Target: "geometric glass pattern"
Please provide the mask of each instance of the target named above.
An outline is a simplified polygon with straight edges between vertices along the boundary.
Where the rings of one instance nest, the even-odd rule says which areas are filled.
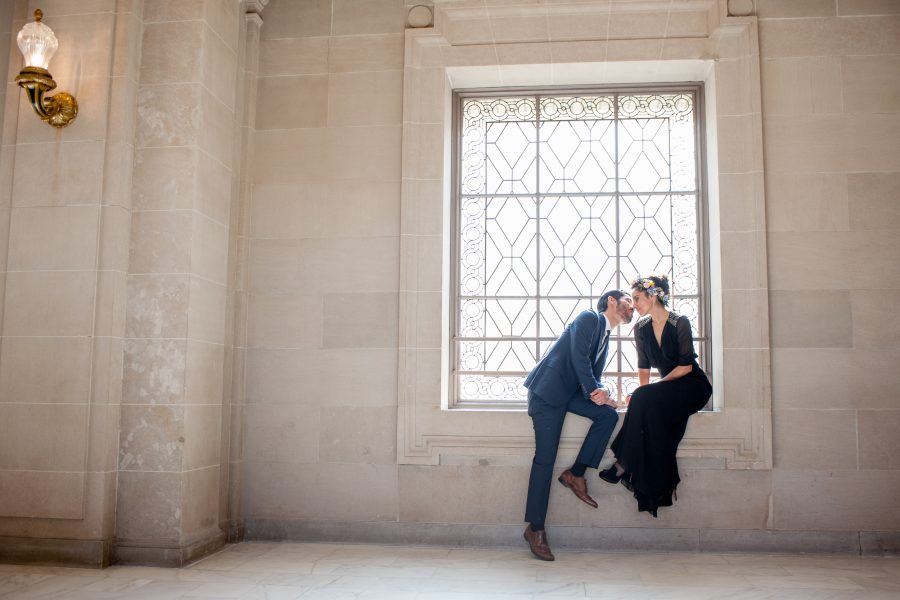
[[[527,399],[523,379],[578,312],[596,305],[597,298],[608,289],[629,289],[629,283],[640,274],[665,273],[670,277],[672,309],[690,318],[701,366],[708,372],[709,349],[701,196],[699,188],[697,88],[553,95],[525,94],[511,96],[459,95],[459,117],[454,245],[453,368],[454,406],[522,407]],[[618,328],[612,335],[604,381],[620,403],[638,385],[633,323]]]

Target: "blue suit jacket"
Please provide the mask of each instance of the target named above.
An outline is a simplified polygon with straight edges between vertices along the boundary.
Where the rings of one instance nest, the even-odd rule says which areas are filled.
[[[524,386],[551,405],[564,406],[573,395],[580,392],[586,400],[590,400],[590,393],[597,388],[604,387],[600,380],[607,359],[608,343],[604,343],[603,348],[599,347],[605,336],[606,322],[605,316],[589,309],[584,311],[569,323],[562,334],[525,379]]]

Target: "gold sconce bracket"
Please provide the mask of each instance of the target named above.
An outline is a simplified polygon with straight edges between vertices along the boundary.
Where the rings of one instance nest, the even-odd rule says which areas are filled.
[[[16,83],[27,92],[29,100],[39,117],[54,127],[61,128],[65,127],[76,118],[78,110],[77,102],[71,94],[64,92],[60,92],[52,96],[45,96],[46,93],[56,88],[56,84],[48,70],[37,67],[25,67],[16,78]]]

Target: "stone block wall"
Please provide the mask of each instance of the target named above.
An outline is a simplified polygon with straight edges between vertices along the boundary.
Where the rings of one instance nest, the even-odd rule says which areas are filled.
[[[0,4],[0,65],[6,66],[0,145],[0,559],[104,565],[114,561],[180,565],[245,534],[257,538],[484,544],[519,544],[530,457],[530,422],[522,412],[458,413],[441,409],[448,95],[454,86],[685,80],[688,65],[708,67],[710,190],[718,219],[709,239],[720,270],[716,279],[723,344],[717,412],[693,418],[682,450],[680,500],[654,521],[638,513],[625,490],[589,483],[603,509],[594,512],[559,490],[552,495],[549,520],[557,545],[582,548],[882,552],[900,549],[900,472],[899,321],[893,310],[900,247],[900,5],[872,0],[617,2],[437,2],[433,27],[407,30],[404,0],[196,0],[17,0]],[[61,42],[50,72],[81,104],[76,123],[59,132],[40,122],[13,81],[22,64],[13,37],[39,5]],[[558,466],[570,460],[585,424],[571,417]]]

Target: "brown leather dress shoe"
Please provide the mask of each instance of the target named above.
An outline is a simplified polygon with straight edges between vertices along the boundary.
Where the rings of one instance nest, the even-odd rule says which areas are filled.
[[[546,537],[546,533],[544,530],[535,532],[531,528],[529,523],[524,532],[524,537],[528,544],[533,555],[538,558],[545,561],[554,561],[555,557],[552,552],[548,544]]]
[[[584,477],[577,477],[572,474],[571,470],[567,470],[557,479],[560,483],[571,490],[580,500],[594,508],[598,507],[597,502],[591,498],[587,491],[587,485]]]

